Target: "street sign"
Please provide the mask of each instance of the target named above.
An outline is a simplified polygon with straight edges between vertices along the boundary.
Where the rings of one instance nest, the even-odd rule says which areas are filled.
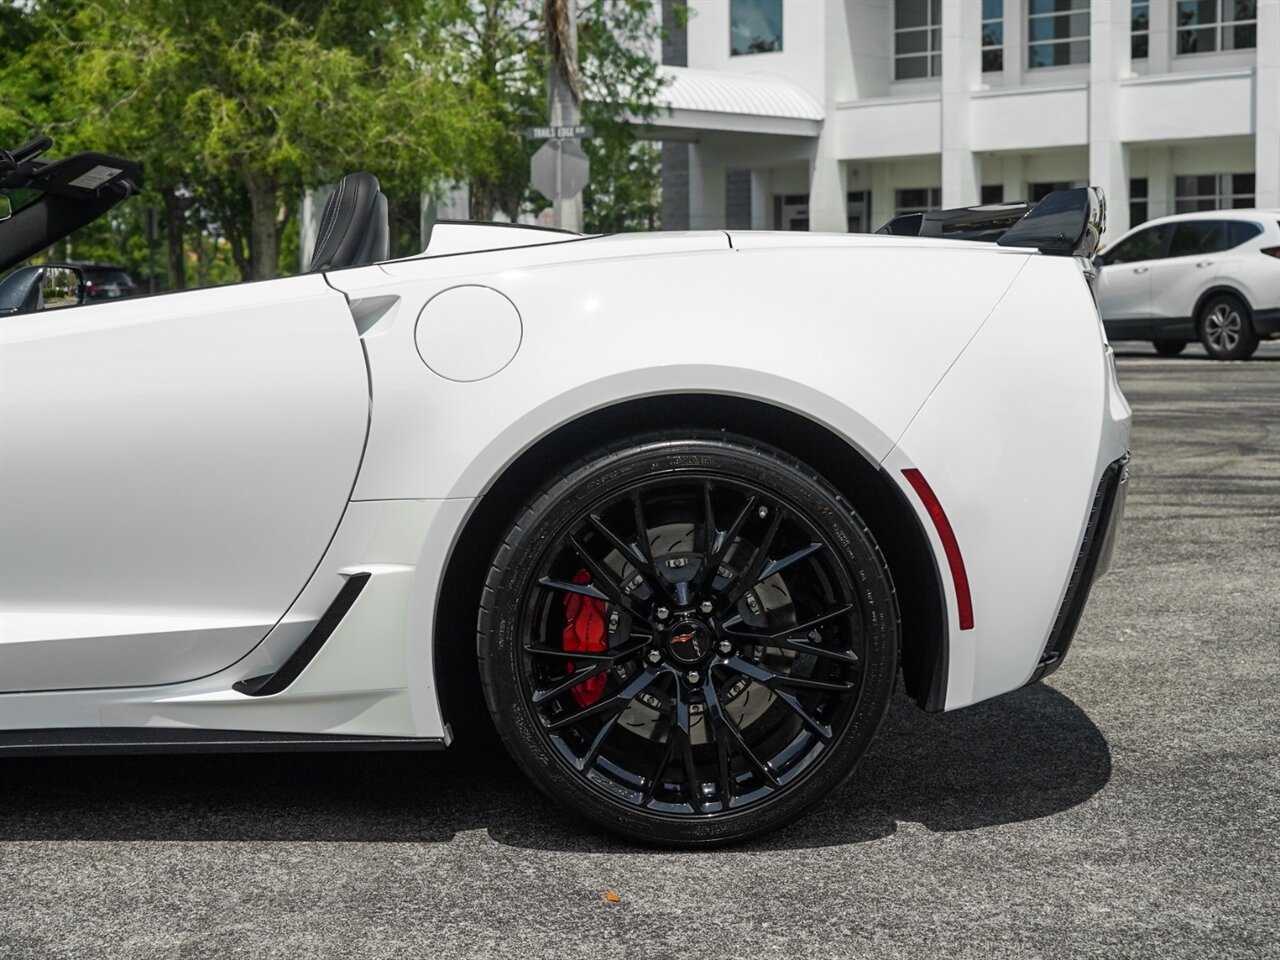
[[[574,198],[588,183],[589,170],[589,159],[577,141],[552,139],[536,151],[531,162],[531,181],[534,187],[550,200]]]
[[[593,128],[589,125],[573,125],[553,126],[549,125],[525,127],[523,136],[527,139],[539,139],[554,140],[588,138],[593,137]]]

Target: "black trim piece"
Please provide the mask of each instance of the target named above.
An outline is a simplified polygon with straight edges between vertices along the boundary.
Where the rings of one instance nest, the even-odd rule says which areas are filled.
[[[922,526],[900,524],[899,528],[914,546],[908,550],[894,549],[895,562],[889,565],[891,573],[929,583],[933,590],[928,593],[928,601],[904,612],[900,610],[904,639],[910,630],[913,642],[902,651],[904,682],[908,676],[922,675],[928,677],[927,684],[906,684],[908,693],[920,708],[928,712],[944,712],[949,675],[949,621],[944,600],[946,593],[938,560]],[[915,518],[914,509],[905,492],[893,479],[891,473],[882,467],[879,472],[884,480],[886,490],[891,491],[898,512],[896,516]],[[907,670],[908,649],[916,655]]]
[[[1127,482],[1127,468],[1130,458],[1128,453],[1105,468],[1096,492],[1075,565],[1062,602],[1041,658],[1028,683],[1034,683],[1053,673],[1061,664],[1066,655],[1086,605],[1093,584],[1097,578],[1101,559],[1114,543],[1115,527],[1120,517],[1116,509],[1123,484]]]
[[[296,679],[316,655],[359,596],[370,577],[368,572],[351,575],[309,634],[275,673],[239,681],[232,686],[236,691],[251,696],[268,696],[283,691]]]
[[[64,728],[10,731],[0,731],[0,757],[67,755],[171,753],[317,752],[343,751],[442,750],[448,741],[441,738],[380,737],[297,733],[194,729],[186,727],[109,728]]]

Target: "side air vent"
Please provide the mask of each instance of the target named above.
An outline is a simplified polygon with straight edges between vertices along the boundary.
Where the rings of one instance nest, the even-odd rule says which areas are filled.
[[[233,685],[233,690],[251,696],[266,696],[282,692],[297,678],[316,655],[356,601],[370,577],[370,573],[358,573],[349,577],[335,598],[308,635],[280,668],[273,673],[240,681]]]

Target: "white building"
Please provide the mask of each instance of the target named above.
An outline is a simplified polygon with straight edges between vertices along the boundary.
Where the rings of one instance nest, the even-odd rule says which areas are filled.
[[[1110,237],[1135,222],[1186,209],[1244,206],[1280,207],[1280,0],[689,0],[687,27],[674,12],[681,0],[657,0],[667,29],[662,52],[670,111],[649,134],[664,141],[663,223],[667,229],[737,227],[835,231],[871,230],[904,210],[1031,198],[1065,185],[1100,184],[1109,198]]]

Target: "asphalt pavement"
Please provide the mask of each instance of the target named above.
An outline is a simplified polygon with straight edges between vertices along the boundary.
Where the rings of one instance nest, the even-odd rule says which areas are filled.
[[[567,817],[526,784],[504,755],[479,749],[438,754],[24,759],[0,763],[0,958],[620,957],[1261,958],[1280,954],[1280,344],[1267,345],[1251,363],[1212,363],[1196,347],[1169,361],[1139,345],[1121,344],[1119,377],[1135,409],[1132,476],[1126,521],[1113,570],[1097,587],[1066,664],[1046,683],[952,714],[927,716],[899,696],[884,734],[857,778],[800,823],[765,840],[729,850],[690,854],[638,850]]]

